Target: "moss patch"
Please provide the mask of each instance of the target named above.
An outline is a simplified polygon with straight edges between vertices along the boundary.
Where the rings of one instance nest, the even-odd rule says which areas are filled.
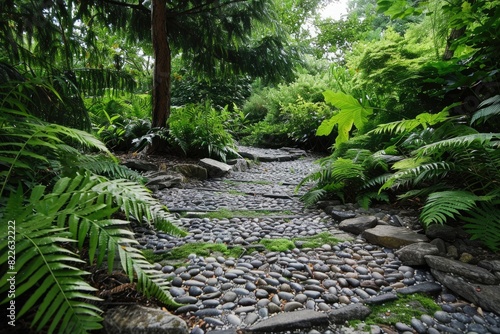
[[[213,243],[188,243],[181,246],[173,248],[170,252],[159,254],[154,254],[152,250],[143,250],[143,253],[148,261],[152,263],[156,262],[160,263],[165,260],[176,260],[187,259],[190,254],[195,254],[200,256],[223,255],[227,257],[239,257],[244,251],[244,249],[240,247],[234,247],[228,248],[225,244]]]
[[[295,246],[294,242],[289,239],[283,239],[277,238],[279,239],[261,239],[260,244],[264,245],[268,250],[281,252],[293,249]]]
[[[398,295],[399,299],[382,305],[377,305],[371,306],[372,313],[370,315],[364,322],[368,325],[378,325],[380,324],[393,325],[399,322],[410,324],[412,318],[419,318],[424,314],[432,314],[436,311],[441,310],[441,309],[434,299],[426,295],[420,294],[413,294],[411,295]]]
[[[301,241],[302,243],[302,247],[305,248],[314,248],[319,247],[325,244],[336,244],[342,241],[342,240],[337,239],[334,237],[328,232],[323,232],[321,233],[313,236],[296,238],[293,240],[297,241]]]

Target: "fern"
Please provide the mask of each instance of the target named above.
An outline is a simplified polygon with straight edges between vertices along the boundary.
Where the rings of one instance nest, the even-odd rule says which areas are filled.
[[[448,191],[436,192],[429,195],[420,216],[421,221],[427,226],[433,223],[440,223],[442,224],[446,222],[448,218],[454,219],[455,218],[461,216],[461,212],[465,211],[469,211],[477,205],[475,203],[484,199],[468,191],[456,190],[454,191]]]
[[[500,201],[490,201],[482,202],[476,207],[466,212],[461,218],[469,224],[465,225],[465,230],[471,234],[471,239],[476,239],[481,241],[489,248],[493,251],[497,251],[500,250]]]
[[[28,203],[23,203],[23,194],[20,190],[12,194],[3,213],[4,217],[16,222],[15,236],[16,240],[16,297],[28,295],[29,297],[16,316],[21,317],[36,305],[39,305],[32,324],[37,326],[38,332],[47,325],[49,334],[60,328],[59,332],[66,333],[82,333],[101,328],[100,309],[87,302],[100,300],[91,294],[95,289],[83,281],[83,276],[90,274],[73,266],[84,262],[75,254],[62,245],[75,242],[66,228],[55,228],[52,223],[58,217],[58,213],[61,203],[40,196],[46,188],[40,186],[35,188]],[[6,229],[2,229],[0,237],[0,264],[7,264],[8,245]],[[0,291],[5,291],[9,288],[6,280],[10,275],[5,273],[0,284]],[[19,206],[21,202],[25,205],[21,211]]]
[[[424,146],[415,151],[414,154],[417,156],[427,156],[441,153],[447,150],[464,150],[473,144],[476,144],[482,146],[489,146],[494,147],[499,145],[500,133],[478,133],[455,137],[435,142]]]
[[[486,122],[490,118],[494,116],[500,116],[500,95],[496,95],[487,99],[477,106],[481,109],[476,112],[471,119],[470,123],[472,124]]]

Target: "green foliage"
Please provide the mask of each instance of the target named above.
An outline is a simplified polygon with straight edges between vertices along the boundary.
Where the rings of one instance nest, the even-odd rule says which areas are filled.
[[[180,246],[174,248],[170,251],[162,254],[154,255],[149,252],[147,254],[148,258],[157,262],[161,262],[165,260],[184,260],[188,258],[190,254],[196,254],[199,256],[211,256],[215,254],[217,255],[232,256],[238,258],[244,252],[243,248],[239,247],[228,247],[227,245],[220,243],[203,243],[198,242],[194,243],[186,243]]]
[[[335,92],[328,90],[323,93],[325,97],[325,101],[335,106],[339,111],[333,115],[330,119],[323,121],[317,130],[317,135],[328,135],[332,132],[335,125],[338,126],[337,130],[338,134],[335,140],[335,146],[337,147],[342,143],[348,140],[353,125],[355,125],[357,129],[363,129],[368,120],[368,116],[372,114],[372,110],[366,102],[364,105],[351,96],[341,92]]]
[[[288,239],[283,239],[277,238],[279,239],[262,239],[260,242],[267,250],[280,252],[284,252],[292,249],[296,247],[295,246],[294,242]]]
[[[129,221],[133,219],[140,223],[151,224],[167,233],[182,235],[186,233],[170,222],[170,215],[145,187],[136,182],[119,178],[125,176],[135,179],[136,175],[112,164],[118,163],[102,142],[86,132],[44,122],[28,113],[30,107],[24,104],[22,91],[14,89],[0,90],[2,99],[0,105],[0,133],[1,143],[0,170],[1,196],[0,216],[4,222],[15,221],[15,229],[1,229],[0,234],[0,265],[5,268],[9,262],[8,250],[12,250],[10,241],[16,240],[16,264],[10,271],[16,271],[16,303],[19,307],[18,317],[33,311],[32,325],[38,330],[65,333],[73,332],[82,333],[101,328],[100,309],[94,305],[99,299],[94,295],[95,289],[84,280],[89,273],[79,268],[84,265],[101,265],[106,262],[109,270],[113,269],[113,262],[117,256],[126,274],[137,283],[138,289],[148,296],[154,296],[167,305],[175,305],[168,292],[168,283],[160,277],[161,273],[155,272],[139,250],[130,247],[137,243],[131,230]],[[107,160],[88,155],[90,149],[109,155]],[[0,291],[5,292],[9,289],[6,272],[0,284]],[[117,214],[123,214],[128,220],[116,219]],[[17,84],[10,82],[8,87],[14,88]],[[21,99],[16,99],[16,94],[20,94]]]
[[[422,294],[413,294],[411,295],[399,295],[397,300],[379,305],[374,305],[370,306],[371,314],[364,320],[367,325],[379,325],[381,324],[394,325],[398,322],[405,323],[410,323],[413,318],[419,318],[425,314],[432,314],[442,308],[430,297]]]
[[[342,241],[338,239],[328,232],[323,232],[313,236],[294,238],[294,241],[301,241],[302,243],[301,247],[304,248],[315,248],[320,247],[325,244],[334,245]]]
[[[187,105],[183,107],[173,109],[169,121],[169,136],[172,144],[180,148],[186,155],[193,156],[206,156],[220,159],[224,161],[229,158],[238,156],[233,138],[225,128],[225,124],[230,120],[230,113],[227,107],[220,111],[215,110],[207,101],[204,105]]]

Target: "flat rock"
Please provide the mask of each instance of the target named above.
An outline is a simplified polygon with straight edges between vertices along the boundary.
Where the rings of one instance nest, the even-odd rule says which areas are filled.
[[[417,266],[426,264],[425,255],[439,255],[439,248],[435,245],[430,243],[422,242],[418,243],[414,243],[403,247],[395,252],[396,254],[403,263],[408,266],[417,265]]]
[[[178,164],[173,167],[173,169],[188,178],[193,178],[201,180],[205,180],[208,178],[208,174],[207,169],[201,166],[193,164]]]
[[[432,282],[424,282],[424,283],[412,285],[413,286],[409,286],[399,289],[397,289],[397,292],[406,295],[416,293],[422,293],[430,295],[436,295],[442,292],[442,287],[440,284]]]
[[[141,160],[135,159],[131,159],[124,161],[122,164],[129,168],[140,172],[149,171],[156,171],[159,169],[157,165],[153,163]]]
[[[374,216],[359,216],[361,217],[352,218],[343,220],[338,226],[341,230],[358,235],[367,229],[374,227],[377,223],[378,219]]]
[[[344,323],[345,321],[354,320],[362,320],[366,318],[371,312],[370,308],[364,305],[360,304],[351,304],[328,312],[328,317],[331,322],[338,324]]]
[[[472,303],[479,306],[484,310],[493,312],[500,316],[500,285],[487,285],[475,283],[474,284],[466,282],[458,277],[452,275],[435,269],[430,269],[433,276],[449,289],[463,298]]]
[[[278,315],[265,319],[250,327],[245,329],[245,332],[275,332],[300,329],[303,328],[310,328],[316,326],[329,326],[328,316],[324,313],[311,310],[300,310],[298,311],[291,312],[276,314]]]
[[[379,225],[373,228],[365,230],[362,234],[362,237],[366,239],[369,242],[386,247],[391,248],[397,248],[408,245],[413,243],[422,242],[427,242],[428,238],[424,235],[419,234],[413,231],[406,228],[387,225]]]
[[[306,152],[302,150],[293,148],[270,149],[261,149],[252,147],[238,146],[238,153],[243,157],[252,160],[264,162],[283,161],[288,161],[295,160],[306,155]]]
[[[393,293],[385,293],[385,294],[374,296],[368,299],[363,301],[365,304],[376,305],[383,304],[387,302],[393,301],[398,299],[398,298],[397,294]]]
[[[105,313],[103,323],[106,333],[111,334],[188,334],[189,332],[185,321],[178,317],[173,315],[166,311],[135,305],[123,306],[110,309]]]
[[[438,270],[442,272],[449,273],[461,276],[471,281],[483,284],[491,285],[500,283],[500,279],[491,273],[487,270],[478,266],[465,263],[459,261],[438,256],[431,255],[427,255],[425,258],[428,265],[432,268]]]
[[[200,160],[199,164],[207,170],[208,175],[210,178],[214,178],[221,177],[227,174],[232,169],[231,166],[225,163],[213,159],[207,158],[205,158]]]
[[[325,207],[324,211],[329,214],[337,221],[343,221],[347,219],[355,218],[356,214],[356,213],[348,211],[343,211],[335,210],[334,207],[329,206],[331,207]]]
[[[149,179],[145,186],[153,191],[160,190],[166,188],[171,188],[177,186],[183,182],[184,178],[182,174],[171,171],[166,172],[149,172],[144,175]]]

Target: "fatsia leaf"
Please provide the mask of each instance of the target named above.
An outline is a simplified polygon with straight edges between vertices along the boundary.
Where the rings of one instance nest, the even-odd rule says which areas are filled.
[[[328,135],[332,132],[335,125],[338,125],[338,135],[335,143],[336,147],[349,139],[349,134],[352,129],[353,125],[360,130],[367,123],[368,117],[373,112],[372,108],[364,106],[352,96],[341,92],[335,92],[328,90],[323,93],[326,102],[334,106],[339,109],[330,119],[324,120],[317,130],[316,135]]]

